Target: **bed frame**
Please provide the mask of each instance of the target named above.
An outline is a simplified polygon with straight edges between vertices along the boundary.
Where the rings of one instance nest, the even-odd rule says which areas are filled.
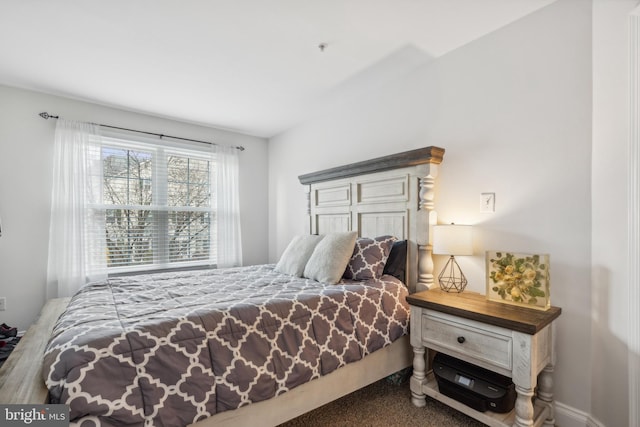
[[[433,264],[431,256],[431,226],[437,223],[434,207],[435,184],[444,150],[437,147],[428,147],[299,176],[300,182],[307,187],[309,230],[313,233],[356,230],[360,236],[372,237],[389,234],[408,241],[407,268],[407,284],[411,293],[433,287]],[[253,426],[258,418],[261,425],[278,425],[412,365],[413,354],[407,335],[401,339],[359,361],[350,364],[274,398],[229,411],[223,412],[191,425],[195,427],[222,426]],[[31,404],[47,402],[47,391],[42,380],[41,361],[43,352],[56,319],[65,310],[68,299],[55,299],[47,302],[38,319],[28,331],[0,370],[0,404]]]

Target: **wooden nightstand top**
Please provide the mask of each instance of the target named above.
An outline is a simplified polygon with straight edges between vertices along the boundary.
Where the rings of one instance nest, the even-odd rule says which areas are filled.
[[[486,296],[473,292],[449,293],[436,289],[411,294],[406,298],[409,304],[489,324],[532,335],[537,333],[561,315],[561,308],[552,306],[549,310],[545,311],[486,300]]]

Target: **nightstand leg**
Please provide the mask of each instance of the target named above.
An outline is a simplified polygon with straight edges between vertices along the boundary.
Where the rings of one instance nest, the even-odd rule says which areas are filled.
[[[515,408],[516,416],[514,425],[520,427],[533,426],[534,408],[532,398],[534,394],[532,388],[526,388],[516,385],[517,398],[515,404]]]
[[[414,356],[413,361],[413,374],[410,380],[410,386],[412,397],[412,403],[417,407],[424,407],[426,404],[426,396],[423,391],[423,386],[425,382],[426,376],[425,347],[413,347]]]
[[[553,394],[553,375],[554,369],[553,365],[547,365],[538,376],[538,390],[537,397],[541,403],[545,404],[549,409],[547,417],[544,422],[544,426],[551,427],[555,425],[554,403]]]

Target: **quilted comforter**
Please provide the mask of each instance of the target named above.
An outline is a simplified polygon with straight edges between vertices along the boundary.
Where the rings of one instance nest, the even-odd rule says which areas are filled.
[[[97,425],[164,426],[182,426],[221,412],[279,395],[299,385],[339,368],[391,343],[408,332],[409,310],[405,298],[407,291],[403,283],[390,276],[365,282],[346,281],[335,286],[277,273],[272,264],[246,267],[114,278],[86,286],[72,298],[68,308],[58,321],[45,351],[43,373],[53,403],[69,404],[71,419]]]

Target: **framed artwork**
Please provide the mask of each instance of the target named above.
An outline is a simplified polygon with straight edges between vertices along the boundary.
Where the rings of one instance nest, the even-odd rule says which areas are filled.
[[[537,254],[515,253],[504,251],[486,251],[486,260],[487,286],[486,292],[487,299],[495,301],[542,310],[550,309],[550,293],[549,254]]]

